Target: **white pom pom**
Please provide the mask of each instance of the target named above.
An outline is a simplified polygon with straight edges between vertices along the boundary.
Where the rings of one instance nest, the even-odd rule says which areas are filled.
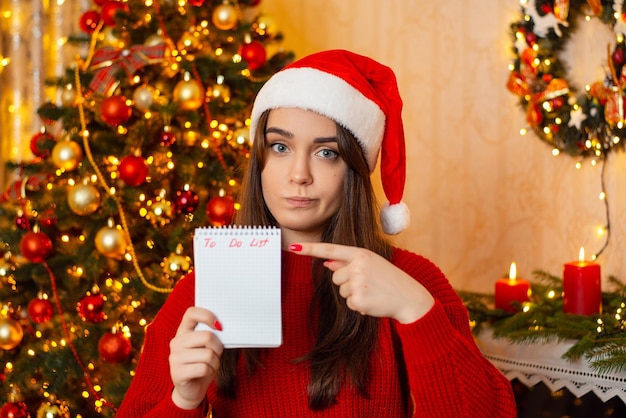
[[[384,232],[390,235],[395,235],[407,228],[410,222],[410,211],[407,205],[403,202],[391,205],[386,201],[381,210],[380,216],[382,227]]]

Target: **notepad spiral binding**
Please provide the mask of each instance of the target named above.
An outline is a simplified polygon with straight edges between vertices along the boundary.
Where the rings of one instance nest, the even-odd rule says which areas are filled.
[[[210,226],[200,227],[196,228],[196,234],[200,236],[209,235],[241,236],[253,235],[258,236],[271,236],[278,235],[280,228],[273,226],[249,226],[229,225],[231,226],[218,227]]]

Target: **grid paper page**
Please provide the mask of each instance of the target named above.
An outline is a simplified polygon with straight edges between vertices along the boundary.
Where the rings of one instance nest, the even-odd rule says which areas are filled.
[[[194,242],[195,297],[195,305],[213,311],[223,326],[223,331],[215,331],[200,323],[196,329],[209,330],[216,333],[226,348],[251,347],[278,347],[282,342],[281,292],[281,241],[280,228],[245,227],[205,227],[195,229]]]

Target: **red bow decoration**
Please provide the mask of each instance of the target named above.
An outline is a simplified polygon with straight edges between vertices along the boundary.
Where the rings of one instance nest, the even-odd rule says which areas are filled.
[[[52,181],[52,177],[47,174],[35,174],[31,176],[25,176],[12,182],[4,193],[0,197],[0,203],[4,203],[10,201],[19,201],[26,198],[26,191],[37,191],[46,184]]]
[[[165,44],[160,44],[151,46],[136,45],[128,49],[119,49],[112,47],[103,47],[95,52],[92,61],[91,70],[97,70],[90,84],[91,89],[101,94],[111,95],[120,83],[115,77],[121,67],[130,78],[137,70],[147,65],[156,63],[161,61],[165,54]]]

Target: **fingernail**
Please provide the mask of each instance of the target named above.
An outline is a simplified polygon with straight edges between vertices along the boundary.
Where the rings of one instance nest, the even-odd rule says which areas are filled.
[[[215,320],[214,324],[214,328],[218,331],[222,331],[223,329],[222,324],[217,320]]]
[[[334,261],[335,260],[328,260],[324,261],[323,265],[326,266]]]
[[[288,248],[289,248],[289,250],[297,252],[302,250],[302,245],[300,244],[290,244]]]

